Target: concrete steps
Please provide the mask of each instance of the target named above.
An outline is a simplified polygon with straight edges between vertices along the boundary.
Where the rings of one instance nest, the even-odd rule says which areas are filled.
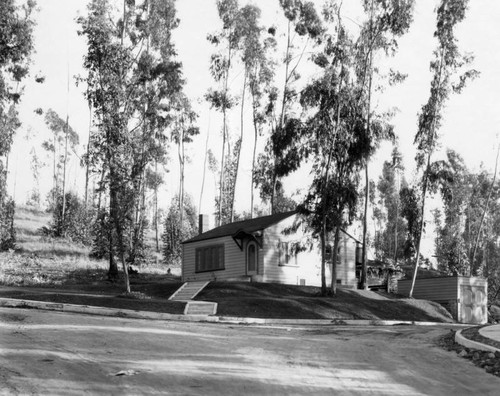
[[[184,314],[187,315],[215,315],[217,311],[217,303],[213,302],[197,301],[188,301],[185,307]]]
[[[217,303],[214,302],[198,301],[191,300],[204,289],[211,281],[191,281],[183,284],[168,300],[187,302],[184,311],[184,315],[215,315],[217,311]]]
[[[194,281],[192,282],[186,282],[168,299],[174,301],[187,301],[191,300],[207,286],[211,281]]]

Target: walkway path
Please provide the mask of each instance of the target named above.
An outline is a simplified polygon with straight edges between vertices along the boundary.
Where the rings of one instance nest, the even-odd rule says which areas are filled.
[[[500,325],[490,325],[492,326],[487,326],[480,329],[479,332],[481,335],[487,338],[492,339],[498,342],[500,342]]]

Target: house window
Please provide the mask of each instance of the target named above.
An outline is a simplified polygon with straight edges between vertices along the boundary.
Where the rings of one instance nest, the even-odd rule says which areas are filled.
[[[293,266],[297,265],[297,261],[296,259],[297,257],[295,252],[292,252],[292,250],[290,242],[279,242],[279,265],[282,266],[289,265],[293,265]]]
[[[204,247],[196,248],[195,253],[196,257],[195,266],[195,272],[203,272],[221,270],[225,270],[224,263],[224,245],[222,244],[220,245],[213,245]]]
[[[328,244],[325,247],[325,259],[328,263],[329,262],[332,260],[332,253],[333,249],[332,245]]]
[[[332,265],[334,248],[331,244],[327,244],[325,247],[325,261],[330,265]],[[337,249],[336,263],[337,265],[341,265],[341,246],[339,245]]]

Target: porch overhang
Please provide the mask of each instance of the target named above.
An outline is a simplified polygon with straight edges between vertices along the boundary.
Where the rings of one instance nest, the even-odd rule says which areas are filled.
[[[263,239],[263,231],[261,230],[256,231],[252,232],[248,232],[242,229],[240,229],[235,233],[231,236],[241,251],[243,251],[243,241],[246,239],[251,241],[255,241],[259,247],[260,248],[262,248],[263,244],[262,245]]]

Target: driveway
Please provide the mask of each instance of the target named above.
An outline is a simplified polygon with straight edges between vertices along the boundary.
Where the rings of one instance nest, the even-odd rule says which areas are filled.
[[[442,327],[414,327],[410,326],[376,327],[319,326],[303,327],[264,327],[122,319],[45,311],[0,308],[0,394],[24,394],[79,395],[83,393],[112,395],[161,394],[213,395],[282,394],[423,395],[443,395],[498,394],[500,379],[486,373],[465,360],[436,346],[436,340],[450,330]]]

